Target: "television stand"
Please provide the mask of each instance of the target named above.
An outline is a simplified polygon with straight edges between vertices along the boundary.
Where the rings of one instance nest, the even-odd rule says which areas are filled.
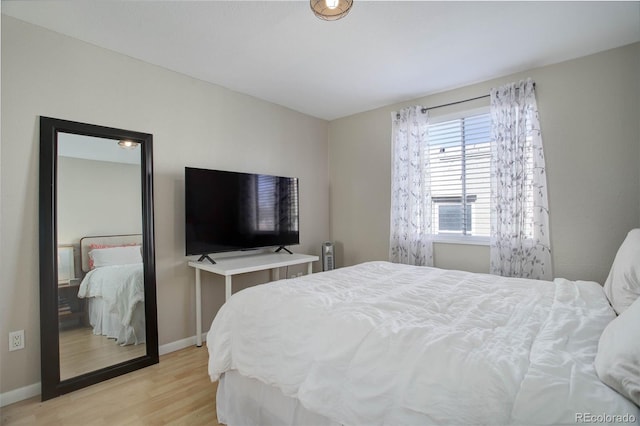
[[[271,270],[271,281],[277,281],[280,277],[280,272],[279,268],[297,265],[307,265],[307,274],[312,274],[312,263],[319,260],[319,257],[314,255],[274,253],[262,253],[249,255],[219,258],[216,264],[208,264],[204,262],[196,262],[192,261],[188,262],[189,266],[195,269],[196,324],[196,346],[202,346],[202,308],[201,285],[201,270],[219,275],[224,276],[225,292],[225,302],[232,296],[232,277],[239,274],[267,270]]]
[[[204,254],[200,256],[200,258],[196,261],[201,262],[206,259],[210,261],[212,264],[216,264],[216,260],[215,262],[208,254]]]
[[[282,249],[283,250],[290,254],[294,254],[284,246],[279,246],[279,248],[275,250],[275,253],[279,253]]]

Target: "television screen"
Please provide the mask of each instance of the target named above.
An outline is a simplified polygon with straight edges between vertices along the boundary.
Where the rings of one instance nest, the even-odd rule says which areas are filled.
[[[299,215],[298,182],[296,178],[185,167],[185,221],[186,255],[205,255],[211,253],[275,246],[283,247],[289,245],[299,244]]]

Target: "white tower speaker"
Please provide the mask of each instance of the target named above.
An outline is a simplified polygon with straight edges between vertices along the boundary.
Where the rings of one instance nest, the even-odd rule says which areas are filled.
[[[322,243],[322,265],[323,271],[333,270],[335,268],[334,251],[334,246],[333,242],[327,241]]]

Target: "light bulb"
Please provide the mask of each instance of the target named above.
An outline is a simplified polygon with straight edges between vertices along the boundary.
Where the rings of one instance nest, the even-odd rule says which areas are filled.
[[[118,143],[118,144],[121,148],[128,149],[135,149],[139,144],[139,143],[134,141],[128,140],[120,140]]]
[[[326,5],[328,8],[333,10],[333,9],[337,8],[339,4],[339,0],[325,0]]]

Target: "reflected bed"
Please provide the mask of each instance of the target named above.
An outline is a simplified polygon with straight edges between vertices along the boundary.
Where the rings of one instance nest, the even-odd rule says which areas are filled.
[[[94,334],[114,338],[119,345],[138,344],[145,342],[144,287],[143,266],[141,254],[141,235],[120,235],[116,236],[86,237],[80,240],[82,269],[86,274],[81,283],[78,296],[87,300],[89,322]]]

